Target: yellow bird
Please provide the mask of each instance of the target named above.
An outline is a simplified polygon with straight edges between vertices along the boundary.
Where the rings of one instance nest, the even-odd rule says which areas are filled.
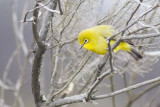
[[[82,31],[82,33],[81,31],[78,38],[79,40],[79,44],[80,42],[81,46],[80,48],[84,47],[86,49],[94,52],[98,54],[105,55],[107,52],[108,45],[106,39],[107,38],[113,35],[114,31],[115,32],[112,26],[108,25],[100,25],[93,27]],[[141,59],[142,57],[142,55],[138,52],[132,48],[131,49],[131,44],[130,46],[129,42],[124,42],[122,41],[114,50],[115,53],[120,50],[126,51],[127,52],[131,55],[137,60]],[[111,45],[115,42],[116,38],[113,39],[115,40],[111,40]]]

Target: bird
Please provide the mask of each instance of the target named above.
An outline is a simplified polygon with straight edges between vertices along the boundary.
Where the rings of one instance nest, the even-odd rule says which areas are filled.
[[[96,25],[98,26],[94,26],[94,27],[83,30],[79,33],[78,39],[81,46],[80,45],[80,49],[83,48],[84,48],[91,51],[101,55],[105,55],[107,53],[108,49],[107,38],[111,37],[113,34],[113,33],[117,32],[113,29],[113,26],[109,25]],[[134,49],[133,49],[131,45],[133,45],[131,41],[121,41],[119,45],[113,50],[115,54],[117,51],[122,50],[127,52],[132,56],[133,56],[134,59],[138,61],[138,60],[143,58],[143,57],[139,52]],[[117,37],[114,37],[116,38],[112,38],[114,39],[110,41],[110,45],[114,44],[114,43],[117,39]]]

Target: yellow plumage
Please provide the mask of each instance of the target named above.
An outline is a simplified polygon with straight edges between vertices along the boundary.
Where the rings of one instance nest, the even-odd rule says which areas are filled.
[[[79,40],[80,45],[81,43],[81,47],[83,47],[88,50],[95,52],[95,53],[103,55],[106,54],[108,46],[107,43],[106,38],[112,36],[115,31],[114,30],[112,27],[113,26],[107,25],[100,25],[98,26],[97,26],[84,30],[81,32],[80,33],[78,38]],[[116,52],[120,50],[126,51],[130,53],[133,57],[132,53],[136,54],[133,56],[135,57],[135,55],[138,54],[137,56],[138,58],[142,58],[142,57],[139,53],[132,49],[130,45],[129,44],[125,42],[121,42],[114,50],[114,52]],[[111,45],[116,41],[114,40],[112,40],[111,43]]]

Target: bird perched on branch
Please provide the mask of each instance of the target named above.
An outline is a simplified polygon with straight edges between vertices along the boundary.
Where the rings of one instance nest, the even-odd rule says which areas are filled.
[[[105,55],[107,52],[108,46],[106,38],[111,37],[115,31],[114,30],[112,26],[108,25],[99,25],[94,27],[81,31],[78,38],[79,40],[80,45],[81,43],[81,47],[79,48],[83,48],[82,47],[86,49],[94,52],[98,54]],[[122,50],[127,52],[137,60],[141,59],[143,56],[138,52],[134,49],[132,48],[130,42],[124,41],[123,41],[113,50],[116,54],[117,51]],[[115,42],[117,38],[115,37],[114,39],[110,41],[110,45],[111,45]]]

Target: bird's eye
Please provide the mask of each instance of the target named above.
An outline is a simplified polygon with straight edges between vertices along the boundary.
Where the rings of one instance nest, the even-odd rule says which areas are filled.
[[[88,43],[88,39],[86,39],[85,38],[84,43]]]

